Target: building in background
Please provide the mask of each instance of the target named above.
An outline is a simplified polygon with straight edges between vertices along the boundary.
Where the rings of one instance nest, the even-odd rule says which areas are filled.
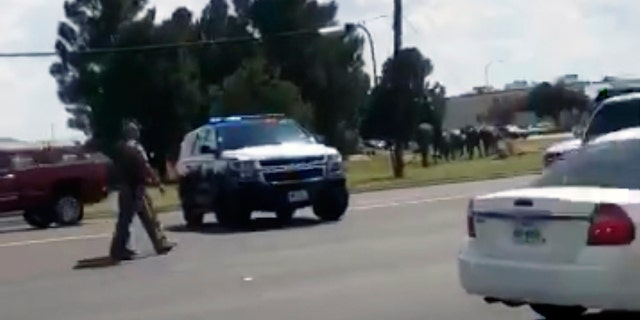
[[[477,125],[482,122],[482,118],[489,110],[493,105],[517,103],[515,102],[520,99],[526,99],[528,93],[531,87],[522,85],[523,84],[517,85],[501,90],[496,90],[491,88],[481,87],[474,88],[474,92],[451,97],[447,98],[447,109],[443,125],[447,129],[454,129],[463,127],[469,125]],[[514,122],[515,125],[527,126],[536,122],[535,115],[531,112],[517,112]]]
[[[475,125],[479,124],[480,116],[486,114],[494,103],[510,103],[515,99],[526,99],[528,92],[538,84],[524,80],[517,80],[505,85],[504,89],[498,89],[483,86],[473,88],[473,92],[449,97],[447,99],[447,110],[443,124],[445,128],[450,129],[458,128],[469,125]],[[585,93],[588,96],[593,99],[596,97],[599,91],[605,88],[617,88],[640,87],[640,78],[625,78],[608,76],[599,81],[589,81],[580,79],[577,74],[567,74],[557,78],[555,82],[560,82],[570,89]],[[535,115],[531,112],[523,111],[516,114],[514,124],[521,126],[527,126],[537,122]],[[560,118],[574,118],[574,115],[564,115]],[[561,121],[571,123],[572,121]]]

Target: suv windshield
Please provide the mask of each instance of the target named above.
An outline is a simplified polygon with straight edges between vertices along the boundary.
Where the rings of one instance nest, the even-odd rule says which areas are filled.
[[[217,130],[218,145],[225,150],[233,150],[248,147],[287,143],[315,143],[313,137],[300,127],[297,123],[292,120],[287,119],[281,120],[270,120],[245,121],[234,123],[227,123],[219,126]]]
[[[593,186],[617,188],[640,189],[640,144],[640,140],[611,141],[590,145],[569,154],[562,160],[555,163],[539,178],[531,184],[535,187],[572,186]]]
[[[595,114],[585,134],[586,140],[591,140],[598,136],[630,127],[640,126],[640,99],[635,99],[631,100],[605,103],[601,109]]]

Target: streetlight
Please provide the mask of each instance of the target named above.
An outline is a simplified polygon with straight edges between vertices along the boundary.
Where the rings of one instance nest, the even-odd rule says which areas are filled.
[[[329,27],[320,29],[319,32],[322,35],[331,35],[335,34],[346,35],[354,33],[358,29],[364,32],[367,38],[369,44],[372,63],[373,72],[373,76],[374,86],[378,86],[378,80],[377,63],[375,55],[375,49],[372,34],[364,24],[360,23],[347,23],[343,26]]]
[[[491,66],[495,63],[503,63],[504,61],[500,59],[500,60],[491,61],[486,64],[485,67],[484,71],[485,73],[485,85],[488,89],[490,85],[489,80],[489,70]]]

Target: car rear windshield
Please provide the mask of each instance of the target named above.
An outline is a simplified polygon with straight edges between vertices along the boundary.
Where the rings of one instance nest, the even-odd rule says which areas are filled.
[[[535,187],[568,186],[588,186],[635,189],[640,189],[640,140],[612,141],[587,146],[574,152],[567,154],[564,159],[558,161],[552,165],[538,178],[531,185]]]
[[[601,109],[595,114],[586,132],[586,138],[590,140],[598,136],[627,128],[640,126],[640,99],[635,99],[631,100],[605,103]]]
[[[217,129],[218,144],[225,150],[233,150],[248,147],[288,143],[312,143],[315,141],[312,136],[299,126],[295,121],[286,119],[282,120],[269,120],[244,121],[236,123],[230,123],[222,125]]]

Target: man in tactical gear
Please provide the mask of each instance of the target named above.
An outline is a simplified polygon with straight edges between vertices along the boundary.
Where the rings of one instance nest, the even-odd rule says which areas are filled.
[[[161,193],[165,193],[158,177],[149,164],[145,150],[139,142],[139,128],[134,122],[129,122],[124,125],[123,138],[116,146],[114,160],[119,179],[118,206],[119,212],[110,250],[110,255],[113,260],[130,260],[134,258],[135,252],[127,247],[130,236],[130,228],[133,218],[137,214],[150,238],[155,250],[159,254],[167,254],[176,244],[168,241],[154,212],[150,198],[146,192],[146,184],[149,179],[160,188]]]

